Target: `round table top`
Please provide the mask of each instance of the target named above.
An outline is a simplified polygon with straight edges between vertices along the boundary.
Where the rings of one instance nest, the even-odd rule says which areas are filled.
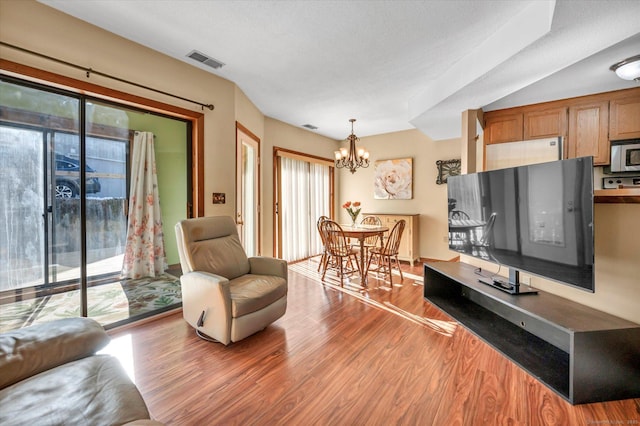
[[[354,226],[347,224],[343,225],[341,224],[342,229],[345,236],[355,236],[371,234],[380,234],[385,232],[389,230],[389,228],[384,226],[370,225],[365,225],[361,224]]]

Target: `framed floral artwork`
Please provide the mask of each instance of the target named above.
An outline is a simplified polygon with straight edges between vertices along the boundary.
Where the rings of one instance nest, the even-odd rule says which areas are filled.
[[[404,158],[402,159],[379,160],[375,162],[374,177],[374,199],[412,199],[412,158]]]

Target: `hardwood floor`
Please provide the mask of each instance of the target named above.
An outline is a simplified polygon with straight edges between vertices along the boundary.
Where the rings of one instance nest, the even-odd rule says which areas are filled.
[[[301,425],[587,425],[640,425],[640,399],[635,399],[573,406],[480,340],[423,299],[421,285],[408,276],[391,291],[376,287],[380,282],[369,279],[369,290],[357,297],[321,283],[314,277],[315,265],[309,265],[308,273],[290,272],[287,314],[263,331],[228,347],[200,340],[179,313],[112,333],[113,338],[131,338],[130,356],[136,382],[154,418],[170,425],[267,425],[282,424]],[[412,268],[405,264],[402,269],[421,278],[422,264]]]

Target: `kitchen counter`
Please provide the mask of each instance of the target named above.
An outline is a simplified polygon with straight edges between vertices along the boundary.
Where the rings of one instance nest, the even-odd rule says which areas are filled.
[[[640,203],[640,188],[622,188],[620,189],[602,189],[594,191],[594,201],[597,203]]]

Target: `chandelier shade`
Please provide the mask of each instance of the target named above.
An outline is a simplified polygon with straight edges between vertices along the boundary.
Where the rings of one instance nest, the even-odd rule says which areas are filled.
[[[362,147],[356,149],[356,144],[359,140],[354,133],[353,124],[357,119],[350,119],[352,129],[350,134],[346,140],[349,142],[349,149],[343,147],[339,151],[335,151],[335,168],[344,168],[349,169],[352,174],[355,173],[356,169],[360,167],[365,168],[369,166],[369,152]]]

